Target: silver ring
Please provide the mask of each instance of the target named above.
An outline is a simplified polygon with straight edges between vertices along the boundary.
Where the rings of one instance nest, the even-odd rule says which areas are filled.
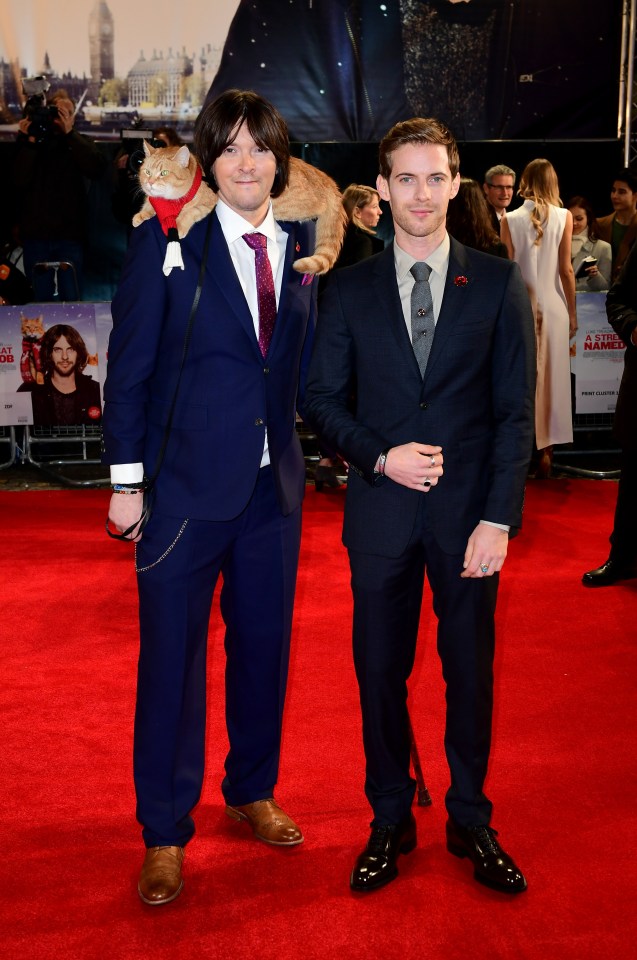
[[[436,465],[435,462],[435,456],[433,455],[431,455],[430,459],[430,463],[431,467],[434,467]]]
[[[489,569],[489,565],[484,563],[480,565],[480,569],[483,574],[487,573]]]
[[[431,480],[428,478],[423,481],[423,487],[428,488],[431,486]]]

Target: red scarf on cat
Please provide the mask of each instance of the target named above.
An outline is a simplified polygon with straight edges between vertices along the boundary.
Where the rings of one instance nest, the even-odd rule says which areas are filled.
[[[168,199],[156,197],[149,197],[149,200],[154,209],[165,235],[168,235],[168,230],[171,228],[177,229],[176,218],[186,203],[193,199],[202,181],[202,174],[201,169],[197,166],[194,177],[193,184],[189,190],[183,197],[175,199]]]

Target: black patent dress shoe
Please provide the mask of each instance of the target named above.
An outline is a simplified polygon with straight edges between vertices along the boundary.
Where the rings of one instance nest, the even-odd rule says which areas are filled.
[[[494,889],[509,893],[518,893],[527,889],[527,882],[520,870],[506,852],[504,852],[496,840],[497,832],[490,827],[482,826],[463,828],[450,819],[446,826],[447,848],[449,852],[459,857],[469,857],[474,865],[474,876],[476,880]]]
[[[350,878],[350,889],[357,891],[372,891],[388,883],[398,875],[397,862],[398,855],[410,853],[416,847],[416,822],[414,816],[411,815],[399,824],[395,825],[373,827],[366,847],[362,854],[358,857]]]
[[[583,584],[590,587],[598,587],[611,585],[622,579],[630,579],[636,576],[634,568],[629,564],[625,563],[609,558],[604,564],[597,568],[583,574],[582,579]]]

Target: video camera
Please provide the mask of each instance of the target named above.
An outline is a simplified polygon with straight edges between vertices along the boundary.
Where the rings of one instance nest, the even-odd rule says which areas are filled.
[[[23,110],[23,116],[30,121],[28,136],[34,138],[36,143],[41,143],[50,137],[56,128],[54,122],[59,115],[57,106],[46,103],[46,94],[50,87],[49,81],[43,76],[38,76],[23,79],[23,92],[27,98]]]
[[[129,154],[128,167],[128,172],[136,177],[145,159],[145,154],[143,148],[143,141],[146,140],[154,147],[166,147],[165,141],[154,139],[152,130],[135,127],[133,128],[120,130],[120,137],[122,141],[128,140],[132,142],[128,145]]]

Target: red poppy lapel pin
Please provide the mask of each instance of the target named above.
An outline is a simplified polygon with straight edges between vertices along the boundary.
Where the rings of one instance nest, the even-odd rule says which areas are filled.
[[[468,285],[469,281],[467,277],[463,275],[459,275],[454,278],[454,284],[459,287],[463,287]]]

